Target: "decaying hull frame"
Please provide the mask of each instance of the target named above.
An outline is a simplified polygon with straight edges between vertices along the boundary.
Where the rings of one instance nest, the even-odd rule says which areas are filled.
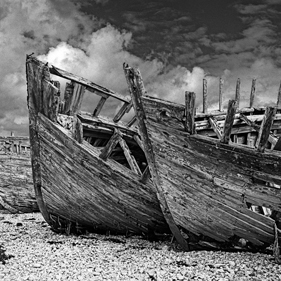
[[[30,122],[31,157],[35,192],[39,208],[45,219],[55,230],[69,233],[73,231],[78,231],[82,228],[92,231],[108,231],[126,234],[130,233],[149,234],[155,232],[170,232],[162,214],[157,200],[152,182],[142,183],[147,173],[142,165],[145,164],[145,157],[139,144],[139,137],[137,131],[121,124],[118,119],[122,117],[124,106],[115,116],[113,122],[103,119],[98,115],[107,96],[120,98],[126,106],[130,106],[126,99],[102,87],[53,67],[48,66],[32,57],[27,57],[28,102]],[[80,112],[80,108],[83,92],[87,86],[89,91],[96,91],[102,97],[93,114],[84,114]],[[66,91],[63,101],[60,101],[58,83],[50,80],[50,72],[73,81],[66,86]]]
[[[33,185],[32,176],[29,146],[29,137],[20,137],[10,136],[8,137],[0,137],[0,212],[4,213],[19,213],[34,212],[38,211]]]
[[[253,108],[236,112],[235,101],[230,101],[227,113],[218,112],[207,114],[195,115],[193,93],[186,93],[186,107],[177,104],[150,97],[144,95],[144,88],[139,72],[125,65],[125,72],[132,96],[133,105],[136,113],[140,133],[153,181],[157,190],[162,194],[162,199],[176,226],[188,234],[188,245],[182,243],[183,247],[194,245],[214,245],[226,249],[230,248],[241,238],[245,239],[252,247],[263,248],[277,241],[280,224],[281,192],[281,154],[278,139],[269,132],[273,128],[280,133],[279,115],[274,119],[275,109],[269,108],[256,110],[266,118],[257,117]],[[237,134],[241,128],[240,132],[249,136],[248,142],[253,141],[253,136],[256,131],[255,147],[250,147],[245,139],[243,144],[239,144]],[[268,216],[252,210],[254,206],[268,210]],[[216,117],[222,117],[223,128],[219,127]],[[252,117],[263,121],[259,123],[251,122]],[[210,138],[206,132],[206,127],[213,132]],[[205,132],[201,125],[205,123]],[[268,145],[272,149],[265,149]],[[232,128],[236,135],[231,133]],[[237,126],[232,125],[241,123]]]

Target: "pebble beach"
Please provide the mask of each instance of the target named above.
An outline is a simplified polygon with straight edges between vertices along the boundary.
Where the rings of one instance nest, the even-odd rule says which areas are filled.
[[[40,213],[33,213],[29,214],[0,214],[0,263],[0,281],[43,280],[81,280],[85,281],[100,280],[124,281],[129,280],[217,280],[221,281],[232,280],[270,280],[274,281],[281,280],[281,265],[276,264],[272,256],[266,254],[241,252],[201,251],[182,252],[174,250],[171,246],[170,241],[150,242],[139,236],[130,237],[92,234],[77,236],[68,236],[54,233],[46,223]]]

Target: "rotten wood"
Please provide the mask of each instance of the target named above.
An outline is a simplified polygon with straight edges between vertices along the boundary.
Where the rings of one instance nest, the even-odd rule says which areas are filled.
[[[271,128],[276,112],[276,107],[267,107],[264,118],[261,125],[259,132],[258,138],[256,143],[257,149],[260,152],[264,152],[270,133]]]
[[[219,83],[219,111],[222,111],[222,90],[223,84],[223,80],[220,76]]]
[[[239,108],[240,100],[240,78],[238,78],[237,81],[236,86],[235,99],[236,103],[236,107],[237,109]]]
[[[221,128],[218,125],[214,119],[210,117],[209,120],[210,124],[217,136],[219,140],[222,140],[223,135],[222,132]]]
[[[185,109],[186,113],[185,126],[186,131],[190,133],[190,134],[194,134],[195,132],[195,93],[191,92],[185,92]]]
[[[256,79],[253,79],[252,82],[250,97],[250,100],[249,107],[252,108],[254,103],[255,91]]]
[[[116,129],[114,133],[103,149],[99,156],[102,159],[106,161],[108,157],[109,157],[113,150],[115,148],[119,141],[119,131]]]
[[[132,103],[125,102],[114,117],[113,120],[113,122],[117,123],[125,114],[126,113],[131,109],[132,105]]]
[[[149,166],[147,166],[142,174],[141,179],[140,181],[144,184],[146,184],[148,180],[149,180],[151,176],[149,168]]]
[[[223,132],[223,136],[221,140],[221,142],[225,143],[229,143],[230,139],[231,132],[235,116],[236,108],[236,100],[229,100],[227,114],[225,120],[225,122]]]
[[[78,143],[82,143],[83,141],[83,128],[82,123],[78,117],[76,115],[73,119],[73,129],[72,134],[73,132],[73,137]]]
[[[164,216],[173,234],[183,250],[189,251],[189,246],[186,241],[183,237],[179,229],[175,223],[174,219],[166,200],[166,192],[163,188],[162,182],[157,170],[153,148],[147,131],[146,123],[146,119],[141,99],[141,89],[139,89],[136,80],[137,73],[131,68],[124,64],[124,70],[130,91],[134,108],[137,116],[139,128],[147,160],[153,180],[157,193],[157,197],[160,203],[161,209]]]
[[[204,78],[203,81],[203,113],[206,113],[208,109],[207,106],[207,79]]]
[[[101,97],[94,111],[93,112],[93,117],[97,117],[99,114],[101,110],[107,99],[107,97]]]

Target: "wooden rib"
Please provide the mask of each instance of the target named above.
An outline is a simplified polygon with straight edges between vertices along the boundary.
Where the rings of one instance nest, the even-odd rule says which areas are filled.
[[[219,111],[222,111],[222,91],[223,81],[221,77],[220,76],[219,83]]]
[[[111,137],[106,145],[101,152],[99,156],[99,157],[105,161],[107,160],[113,150],[116,146],[119,140],[119,131],[117,130],[116,129],[114,133]]]
[[[253,79],[252,82],[251,91],[250,98],[250,102],[249,107],[252,108],[254,103],[255,91],[255,89],[256,79]]]
[[[185,109],[186,113],[185,128],[188,133],[193,134],[195,133],[195,120],[194,122],[195,114],[195,93],[191,92],[185,92]]]
[[[136,121],[137,120],[136,116],[132,116],[134,117],[127,123],[127,127],[131,127]]]
[[[98,116],[100,112],[108,97],[101,97],[96,107],[93,112],[93,115],[94,117]]]
[[[229,100],[227,114],[225,120],[223,132],[223,136],[221,140],[221,142],[225,143],[229,143],[230,139],[231,132],[235,116],[236,108],[236,100]]]
[[[131,152],[126,142],[123,138],[120,132],[118,138],[119,139],[119,143],[123,150],[124,154],[131,169],[133,171],[139,175],[142,175],[142,173],[135,159],[135,158]]]
[[[277,103],[277,108],[280,108],[281,106],[281,80],[280,83],[278,94]]]
[[[139,136],[138,135],[134,135],[134,137],[133,137],[136,142],[143,151],[144,151],[143,144]]]
[[[144,184],[146,184],[148,180],[150,177],[150,175],[149,166],[147,166],[144,171],[143,173],[140,181]]]
[[[250,126],[258,132],[260,131],[260,126],[256,124],[245,116],[246,115],[240,114],[240,118],[248,125]],[[275,147],[280,138],[279,139],[275,137],[274,136],[274,135],[270,133],[268,140],[269,142],[273,144],[274,148]],[[275,150],[280,150],[278,149],[277,149]]]
[[[256,143],[257,149],[260,152],[264,152],[266,144],[268,140],[270,134],[271,126],[272,126],[274,117],[276,113],[276,108],[274,107],[267,107],[266,110],[259,132],[258,138]]]
[[[79,111],[81,107],[82,102],[85,90],[85,87],[77,83],[72,82],[66,84],[65,92],[64,97],[64,106],[61,112],[64,114],[70,115],[71,116],[76,115]]]
[[[222,140],[222,133],[221,129],[216,122],[211,116],[209,119],[210,124],[212,128],[216,134],[219,140]]]
[[[184,238],[181,233],[175,222],[166,200],[165,194],[157,168],[154,155],[153,148],[150,138],[147,131],[145,114],[142,103],[141,98],[141,89],[138,89],[138,85],[136,81],[136,77],[138,73],[131,68],[126,65],[123,65],[126,78],[130,91],[132,98],[133,105],[137,116],[139,129],[141,135],[145,153],[156,190],[156,194],[159,201],[162,212],[169,226],[171,231],[182,248],[183,250],[188,251],[190,247]]]
[[[125,102],[120,109],[113,119],[113,120],[115,123],[119,121],[124,115],[126,113],[131,109],[132,105],[131,101],[130,103]]]
[[[237,79],[236,88],[235,98],[236,102],[236,106],[237,110],[239,108],[240,100],[240,78]]]
[[[83,127],[81,122],[79,118],[75,117],[73,119],[73,132],[72,130],[73,137],[78,143],[82,143],[83,141]]]
[[[207,80],[205,79],[203,79],[203,113],[206,113],[207,111]]]
[[[49,69],[51,74],[71,80],[76,82],[82,85],[86,86],[87,90],[89,90],[92,92],[96,92],[97,95],[104,95],[108,97],[109,96],[115,98],[124,102],[129,102],[127,98],[115,92],[97,84],[90,81],[86,79],[60,69],[54,66],[50,66]]]

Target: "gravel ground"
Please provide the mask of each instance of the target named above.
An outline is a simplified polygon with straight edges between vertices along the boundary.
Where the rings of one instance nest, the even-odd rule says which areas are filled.
[[[0,214],[0,253],[4,254],[10,257],[4,264],[0,261],[0,281],[25,280],[81,280],[85,281],[90,280],[155,280],[239,280],[281,280],[281,265],[277,265],[270,255],[262,254],[203,251],[197,252],[193,251],[186,253],[172,250],[168,242],[150,242],[138,237],[127,238],[120,236],[110,236],[91,234],[80,237],[59,235],[52,232],[49,227],[44,221],[40,213],[34,214],[22,214],[18,215]]]

